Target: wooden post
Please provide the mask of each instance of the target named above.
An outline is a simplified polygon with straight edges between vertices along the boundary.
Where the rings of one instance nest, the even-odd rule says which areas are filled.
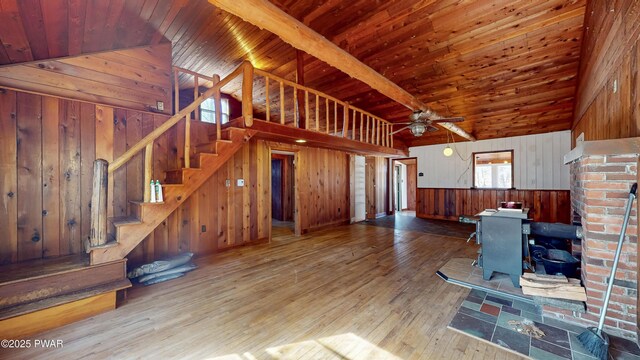
[[[347,135],[349,127],[349,119],[348,115],[349,111],[349,105],[347,104],[344,105],[343,124],[343,138],[348,136]]]
[[[96,159],[94,162],[92,198],[91,199],[91,221],[90,238],[89,243],[85,250],[90,253],[91,247],[105,245],[107,242],[107,231],[108,177],[108,162],[103,159]]]
[[[242,113],[244,121],[246,127],[251,127],[253,124],[253,71],[254,73],[253,67],[251,63],[245,60],[244,65],[243,73],[242,92]]]
[[[315,129],[318,133],[319,131],[319,96],[317,93],[315,97],[316,98],[315,103]]]
[[[285,123],[285,98],[284,100],[285,93],[284,88],[284,84],[281,80],[280,83],[280,112],[281,124],[284,125]]]
[[[198,75],[194,75],[194,102],[199,96],[199,79]],[[200,119],[200,106],[199,106],[194,113],[194,119],[197,121],[201,120]]]
[[[353,113],[352,124],[352,128],[351,139],[354,140],[355,140],[356,126],[356,111],[354,108]]]
[[[214,106],[216,110],[215,112],[216,132],[216,139],[221,139],[221,124],[222,118],[221,93],[219,90],[214,93]],[[214,73],[213,78],[213,85],[215,86],[220,80],[220,76]]]
[[[304,123],[301,128],[306,129],[308,129],[310,121],[309,106],[309,94],[307,90],[304,91],[305,97],[305,119]]]
[[[307,98],[308,94],[306,90],[296,88],[293,90],[297,93],[296,96],[296,101],[295,106],[297,106],[298,123],[297,126],[301,129],[306,129],[308,125],[308,106],[303,106],[302,102],[303,100],[303,90],[305,93],[305,98]],[[300,85],[304,86],[305,82],[304,77],[304,55],[302,51],[296,49],[296,83]]]
[[[180,111],[179,100],[179,77],[178,70],[174,68],[174,115],[178,113]]]
[[[269,89],[269,77],[265,76],[265,91],[266,115],[266,121],[269,122],[270,120],[270,108]]]
[[[144,162],[144,193],[143,202],[149,202],[151,198],[151,194],[150,183],[153,179],[152,178],[153,151],[153,141],[145,147]]]
[[[337,105],[338,105],[336,101],[334,101],[334,135],[337,135],[338,126],[337,125]]]
[[[185,138],[184,153],[184,167],[186,168],[190,168],[190,133],[191,113],[188,113],[185,118],[185,135],[184,133]]]
[[[366,133],[365,131],[366,136],[365,139],[368,144],[369,140],[369,132],[370,118],[368,114],[366,117]]]
[[[298,92],[296,88],[297,87],[293,87],[294,103],[293,102],[294,117],[294,127],[299,127],[300,119],[300,115],[298,111],[299,110],[298,97]]]
[[[363,114],[364,113],[360,112],[360,124],[359,139],[361,143],[363,140],[363,125],[364,123]]]
[[[326,112],[326,126],[325,131],[328,135],[329,133],[330,126],[329,117],[329,99],[327,98],[325,98]]]

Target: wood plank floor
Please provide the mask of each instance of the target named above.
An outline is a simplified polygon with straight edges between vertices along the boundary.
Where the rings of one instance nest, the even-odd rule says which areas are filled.
[[[42,334],[37,339],[63,339],[64,347],[60,349],[35,348],[19,350],[0,349],[0,358],[31,359],[151,358],[226,359],[373,359],[511,359],[517,356],[445,328],[469,290],[442,282],[434,273],[452,257],[475,257],[476,247],[459,238],[359,224],[315,232],[301,237],[283,236],[274,239],[271,243],[236,249],[196,260],[200,268],[180,279],[147,287],[136,287],[130,290],[127,302],[114,311]]]

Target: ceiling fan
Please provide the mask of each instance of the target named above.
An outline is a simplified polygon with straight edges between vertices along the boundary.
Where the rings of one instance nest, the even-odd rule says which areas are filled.
[[[461,122],[465,119],[462,117],[456,117],[442,118],[430,119],[433,113],[430,111],[416,110],[409,116],[410,122],[402,123],[394,123],[394,124],[408,125],[390,133],[395,134],[406,129],[409,129],[413,135],[417,137],[422,136],[425,131],[432,132],[439,130],[438,127],[433,126],[433,124],[447,122],[445,123]]]

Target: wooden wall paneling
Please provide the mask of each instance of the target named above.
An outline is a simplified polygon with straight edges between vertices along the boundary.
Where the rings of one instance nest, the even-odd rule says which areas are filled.
[[[113,173],[114,184],[118,184],[114,189],[112,197],[113,209],[114,216],[118,217],[127,215],[127,170],[128,166],[122,166]],[[123,154],[127,149],[127,115],[125,110],[120,109],[116,109],[114,113],[114,126],[113,149],[113,157],[116,158]]]
[[[114,132],[115,128],[114,121],[114,109],[111,107],[97,105],[95,110],[96,114],[95,123],[95,132],[96,136],[95,153],[96,159],[103,159],[110,163],[114,160]],[[114,192],[114,176],[109,176],[108,183],[108,197],[112,199]],[[114,211],[113,202],[112,200],[107,209],[108,217],[113,217]]]
[[[126,164],[127,170],[126,186],[127,196],[127,201],[139,201],[143,199],[143,186],[149,186],[149,184],[143,184],[143,171],[144,167],[143,163],[144,157],[142,153],[138,153]],[[126,112],[126,138],[127,150],[137,143],[143,137],[142,130],[142,114],[137,111],[132,111],[130,110]]]
[[[243,219],[243,210],[244,206],[243,199],[243,193],[244,187],[237,186],[237,180],[242,178],[242,148],[233,157],[230,171],[232,183],[232,199],[228,205],[233,215],[229,220],[232,229],[229,233],[232,239],[231,244],[235,245],[239,245],[242,243]]]
[[[270,181],[266,181],[270,178],[270,166],[266,165],[265,161],[270,161],[270,151],[264,141],[256,142],[256,164],[255,168],[256,172],[256,178],[261,181],[256,181],[257,201],[257,238],[262,238],[267,237],[270,232],[271,218],[270,210],[271,188]],[[268,171],[268,175],[264,174]]]
[[[80,103],[67,100],[61,100],[60,105],[60,171],[61,175],[60,190],[60,206],[61,233],[60,235],[60,255],[78,253],[82,250],[81,219],[81,190],[80,183],[81,147],[80,138],[81,134],[80,115]]]
[[[93,176],[93,164],[96,158],[95,154],[96,148],[96,132],[95,105],[87,103],[80,103],[80,141],[81,147],[80,160],[81,218],[81,227],[82,249],[84,249],[86,241],[89,241],[90,236],[91,220],[90,216],[91,210],[92,186]]]
[[[166,170],[170,170],[168,167],[169,150],[168,141],[168,137],[167,132],[161,136],[154,142],[153,161],[153,178],[160,181],[162,184],[164,181],[164,174]],[[154,115],[153,118],[154,124],[154,128],[158,127],[167,120],[164,116]]]
[[[43,209],[42,213],[43,217],[43,257],[49,257],[58,256],[60,252],[60,178],[59,125],[59,108],[60,100],[52,97],[42,97],[42,104],[42,192]]]
[[[187,249],[194,252],[199,252],[199,239],[200,229],[199,225],[200,205],[200,196],[202,192],[206,192],[206,187],[202,186],[192,195],[196,195],[189,197],[189,217],[188,230],[186,234],[185,234],[188,239],[189,243]]]
[[[251,190],[254,185],[251,181],[250,154],[250,145],[245,144],[240,151],[242,155],[242,178],[246,182],[242,188],[242,242],[247,243],[251,241],[251,200],[252,202],[251,194]]]
[[[40,96],[22,93],[17,93],[17,154],[18,216],[17,220],[18,232],[18,261],[38,258],[42,257],[42,189],[41,185],[42,167],[42,100]]]
[[[375,219],[376,215],[376,193],[375,189],[376,181],[376,170],[375,157],[366,157],[366,169],[365,180],[366,184],[365,188],[366,198],[366,213],[368,219]]]
[[[178,227],[178,239],[177,237],[178,245],[178,249],[180,253],[184,252],[189,251],[191,244],[191,233],[190,229],[191,223],[191,207],[192,197],[188,197],[190,198],[185,199],[181,205],[176,211]]]
[[[143,200],[143,186],[150,186],[150,184],[143,184],[144,162],[144,155],[141,151],[133,157],[124,167],[126,167],[126,180],[125,184],[126,192],[126,198],[124,204],[122,204],[124,211],[124,215],[129,215],[128,210],[129,201],[139,201]],[[142,130],[142,113],[132,110],[126,110],[126,148],[127,150],[137,143],[143,137]],[[144,247],[149,241],[145,241],[143,246],[138,246],[132,250],[128,257],[130,265],[142,263],[144,260]]]
[[[417,164],[407,164],[407,177],[406,181],[407,181],[406,185],[407,189],[407,198],[408,210],[412,210],[415,211],[416,207],[416,200],[417,178]]]
[[[228,166],[223,165],[213,177],[217,176],[217,192],[218,204],[217,202],[218,226],[216,236],[218,249],[222,249],[228,247],[228,227],[227,229],[228,215],[227,202],[229,189],[225,184],[228,177]]]
[[[170,44],[165,44],[147,48],[143,47],[105,53],[86,55],[75,58],[41,61],[37,63],[21,64],[0,68],[0,84],[17,89],[43,94],[58,96],[71,99],[138,110],[156,109],[156,101],[162,101],[166,104],[164,113],[169,114],[171,101],[171,75]],[[155,55],[165,51],[167,56],[159,56],[154,59],[149,55],[148,49],[152,49]]]
[[[0,264],[11,263],[17,261],[18,249],[18,234],[17,227],[18,205],[17,146],[17,120],[16,115],[17,107],[16,92],[3,89],[0,93],[0,194]]]
[[[569,223],[571,219],[569,194],[569,190],[520,190],[466,189],[436,188],[418,188],[417,198],[418,198],[416,213],[418,217],[429,218],[455,220],[462,215],[474,215],[488,208],[496,208],[500,201],[522,201],[525,207],[530,207],[530,216],[536,221]]]
[[[177,254],[181,252],[179,238],[180,211],[180,209],[176,209],[166,220],[167,224],[168,248],[168,254],[173,255]]]

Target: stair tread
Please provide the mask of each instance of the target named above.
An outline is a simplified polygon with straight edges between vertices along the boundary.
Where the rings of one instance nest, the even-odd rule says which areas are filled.
[[[23,279],[45,276],[52,274],[71,271],[85,267],[89,265],[88,257],[83,254],[77,254],[75,255],[64,256],[47,259],[39,259],[12,264],[9,264],[0,266],[0,284],[17,281]]]
[[[0,310],[0,320],[18,316],[56,306],[87,298],[97,295],[113,291],[120,290],[131,287],[131,282],[127,279],[123,279],[121,280],[105,284],[73,293],[55,296],[28,303],[8,307]]]
[[[118,227],[118,226],[134,224],[139,224],[143,222],[139,219],[135,217],[131,216],[120,216],[118,217],[114,217],[110,219],[114,226]]]

